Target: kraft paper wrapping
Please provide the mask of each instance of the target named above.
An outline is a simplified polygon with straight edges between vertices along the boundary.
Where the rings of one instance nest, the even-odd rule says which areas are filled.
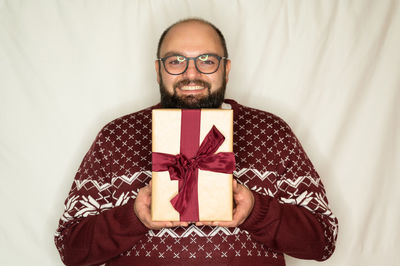
[[[232,193],[232,174],[227,174],[208,171],[198,170],[198,189],[199,221],[232,221],[233,198]],[[177,155],[180,151],[181,119],[181,109],[154,109],[152,115],[152,151]],[[152,172],[152,197],[151,212],[153,221],[180,221],[180,214],[175,210],[170,201],[178,192],[178,181],[170,180],[168,171],[161,172]],[[225,137],[225,140],[216,153],[221,152],[233,152],[233,110],[211,109],[201,109],[200,137],[200,144],[214,124]]]

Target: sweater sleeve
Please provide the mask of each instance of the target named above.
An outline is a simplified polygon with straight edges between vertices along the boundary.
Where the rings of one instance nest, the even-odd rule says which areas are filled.
[[[132,247],[134,243],[140,240],[148,230],[135,215],[133,207],[136,194],[134,191],[117,192],[112,183],[112,147],[106,133],[103,129],[96,138],[90,149],[85,156],[79,168],[68,196],[65,202],[65,210],[60,220],[58,229],[55,234],[55,243],[63,262],[67,265],[98,265],[122,253]]]
[[[281,132],[274,143],[275,155],[274,159],[277,178],[275,195],[261,194],[252,190],[255,200],[252,213],[240,227],[252,234],[255,239],[278,251],[300,259],[311,259],[321,261],[328,259],[334,251],[337,237],[338,221],[329,208],[325,190],[320,178],[298,140],[294,135],[287,124],[281,120]]]

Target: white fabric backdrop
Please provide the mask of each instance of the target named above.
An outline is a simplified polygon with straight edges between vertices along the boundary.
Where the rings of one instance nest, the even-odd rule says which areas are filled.
[[[295,266],[316,265],[399,265],[400,235],[400,143],[399,139],[400,117],[400,20],[399,1],[240,1],[222,0],[208,1],[70,0],[9,1],[0,0],[0,199],[1,207],[0,230],[0,265],[62,265],[52,239],[64,202],[79,164],[100,128],[112,119],[158,102],[158,89],[154,67],[156,44],[161,32],[171,23],[188,16],[199,16],[214,22],[225,33],[232,62],[232,68],[227,95],[243,104],[272,112],[284,118],[293,128],[323,179],[331,206],[339,221],[339,235],[336,251],[331,259],[322,263],[304,261],[288,258],[287,264]]]

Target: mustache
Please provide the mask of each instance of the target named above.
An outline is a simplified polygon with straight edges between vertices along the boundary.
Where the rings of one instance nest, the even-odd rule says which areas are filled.
[[[191,85],[197,86],[201,86],[206,88],[209,89],[211,88],[211,84],[205,81],[198,79],[193,80],[185,79],[180,81],[174,84],[174,90],[179,87],[186,86],[190,84]]]

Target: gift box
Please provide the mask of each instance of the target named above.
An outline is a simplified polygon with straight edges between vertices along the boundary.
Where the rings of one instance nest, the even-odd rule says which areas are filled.
[[[233,111],[220,109],[153,109],[152,114],[152,189],[151,214],[153,221],[186,221],[190,222],[201,221],[231,221],[233,204],[232,189],[232,173],[235,167],[235,160],[233,152]]]

